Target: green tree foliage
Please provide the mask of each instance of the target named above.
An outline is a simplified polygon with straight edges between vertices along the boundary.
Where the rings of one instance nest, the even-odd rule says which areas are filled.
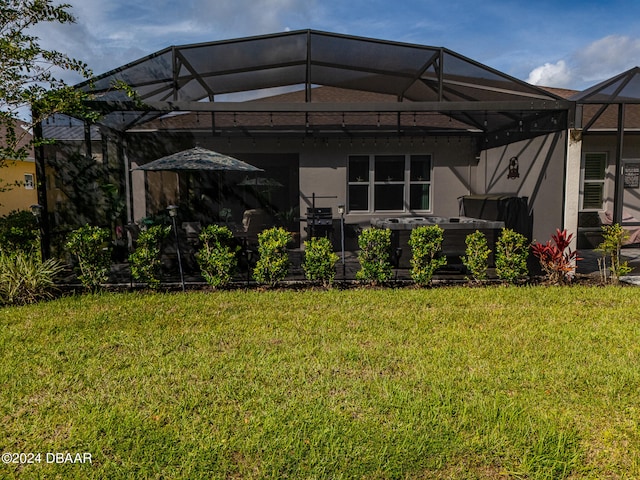
[[[78,278],[86,288],[93,290],[98,289],[101,283],[106,281],[110,272],[111,262],[111,245],[110,243],[111,235],[108,229],[104,229],[96,226],[85,225],[71,232],[68,237],[66,247],[71,253],[77,257],[78,263]]]
[[[409,239],[409,245],[412,249],[411,268],[411,277],[417,284],[422,286],[429,285],[436,270],[446,265],[447,261],[446,256],[442,255],[442,243],[444,230],[436,224],[431,226],[420,226],[413,229]]]
[[[465,254],[461,259],[464,265],[471,275],[474,282],[481,282],[487,279],[488,259],[491,251],[488,246],[486,237],[483,232],[478,230],[466,236],[465,241],[466,247]]]
[[[340,257],[333,251],[333,247],[329,239],[325,237],[315,237],[304,242],[305,249],[304,256],[303,268],[306,278],[312,281],[318,281],[322,282],[323,286],[329,286],[333,283],[336,273],[335,266]]]
[[[23,211],[13,211],[4,216],[0,217],[0,254],[11,255],[18,252],[29,253],[36,250],[38,246],[38,228],[37,221],[33,214],[29,211],[21,210]]]
[[[163,240],[167,237],[171,230],[169,226],[154,225],[143,231],[139,234],[135,251],[129,257],[132,277],[137,280],[147,283],[148,287],[156,290],[160,285],[160,274],[162,265],[160,255]]]
[[[289,267],[289,256],[286,248],[292,239],[291,234],[281,227],[275,227],[270,229],[265,230],[258,235],[258,240],[259,244],[258,248],[259,258],[254,270],[254,277],[260,283],[268,284],[274,286],[286,277]]]
[[[602,258],[598,260],[598,264],[601,278],[605,283],[610,282],[614,284],[619,283],[620,277],[630,273],[632,270],[627,261],[621,261],[621,247],[628,239],[630,235],[620,224],[615,224],[611,225],[606,225],[602,226],[603,242],[599,244],[597,250],[602,253]],[[607,265],[607,259],[610,261]]]
[[[75,21],[68,4],[55,4],[50,0],[3,0],[0,4],[0,127],[4,137],[0,150],[0,166],[5,159],[21,159],[27,156],[32,146],[31,142],[23,142],[27,129],[17,128],[16,120],[22,110],[32,107],[32,118],[28,126],[32,127],[44,118],[55,113],[65,113],[84,118],[96,118],[96,114],[83,105],[83,100],[87,99],[87,94],[68,86],[58,75],[62,72],[76,72],[86,79],[92,75],[86,64],[57,51],[42,48],[37,37],[32,34],[32,28],[38,24],[47,23],[69,24]]]
[[[57,226],[60,230],[72,230],[85,224],[100,225],[111,225],[118,219],[125,207],[124,197],[115,184],[103,182],[109,173],[108,167],[94,158],[84,155],[79,152],[74,152],[66,156],[53,156],[46,161],[53,171],[57,180],[56,188],[60,189],[64,194],[67,200],[58,213]]]
[[[360,249],[358,256],[361,268],[356,274],[356,278],[375,285],[389,281],[392,276],[392,267],[390,259],[391,245],[391,229],[371,228],[363,229],[358,238],[358,245]]]
[[[197,254],[196,259],[203,275],[208,284],[215,288],[222,287],[228,284],[232,279],[237,269],[238,259],[237,261],[236,253],[239,247],[233,245],[233,234],[229,228],[225,226],[215,225],[208,225],[202,231],[199,236],[202,245]]]
[[[503,228],[499,239],[496,245],[496,273],[499,278],[509,283],[515,283],[528,275],[527,259],[529,254],[529,245],[526,237],[523,235],[510,229]]]

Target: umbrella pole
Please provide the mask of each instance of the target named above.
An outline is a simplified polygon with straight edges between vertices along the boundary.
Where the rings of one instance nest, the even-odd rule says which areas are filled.
[[[170,217],[171,217],[174,233],[176,245],[177,256],[180,275],[182,290],[184,293],[185,289],[185,283],[183,270],[181,258],[181,250],[180,252],[178,233],[176,225],[176,221],[177,211],[178,207],[174,205],[170,205],[168,208]]]

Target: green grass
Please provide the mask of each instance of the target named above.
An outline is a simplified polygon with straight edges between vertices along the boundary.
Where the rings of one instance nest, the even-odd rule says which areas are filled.
[[[37,305],[0,309],[0,452],[91,452],[92,465],[16,464],[0,465],[0,478],[293,478],[442,478],[640,478],[640,297],[635,288],[598,287],[490,287],[387,290],[228,292],[173,294],[108,294],[71,297]]]

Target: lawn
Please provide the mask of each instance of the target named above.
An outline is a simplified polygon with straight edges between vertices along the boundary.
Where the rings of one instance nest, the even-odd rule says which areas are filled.
[[[332,478],[484,479],[503,478],[640,478],[640,297],[634,287],[449,287],[425,289],[194,292],[171,294],[104,294],[70,297],[32,306],[0,308],[0,432],[1,465],[0,478],[230,478]],[[83,457],[87,453],[92,463],[54,463]],[[12,451],[33,455],[8,457]],[[70,453],[68,457],[47,454]]]

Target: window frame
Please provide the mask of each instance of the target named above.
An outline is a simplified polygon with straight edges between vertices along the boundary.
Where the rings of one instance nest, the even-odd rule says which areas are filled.
[[[33,190],[35,187],[35,177],[33,173],[24,173],[24,188],[27,190]],[[30,177],[30,180],[27,179],[27,177]]]
[[[609,162],[608,153],[603,151],[598,151],[594,152],[585,152],[582,157],[580,173],[580,212],[600,212],[606,210],[605,204],[607,196],[607,178],[609,166]],[[601,160],[604,164],[603,175],[601,179],[586,179],[586,164],[588,156],[594,156],[596,155],[601,156]],[[600,207],[585,207],[584,203],[585,199],[585,186],[596,184],[601,185],[601,189],[602,199]]]
[[[388,213],[406,213],[410,212],[427,213],[432,213],[433,177],[433,155],[429,153],[393,154],[385,154],[358,154],[348,155],[347,160],[347,212],[357,214]],[[402,208],[385,210],[375,208],[376,194],[376,188],[393,185],[402,185],[403,191]],[[389,179],[389,180],[376,179],[376,159],[384,160],[386,158],[403,157],[404,164],[402,180]],[[413,185],[428,185],[428,209],[411,209],[411,190]],[[368,156],[368,178],[364,180],[357,180],[351,181],[351,160],[357,158],[361,159]],[[367,210],[359,210],[351,208],[351,186],[367,187]],[[411,162],[418,157],[426,157],[429,163],[428,170],[428,179],[411,180]]]

